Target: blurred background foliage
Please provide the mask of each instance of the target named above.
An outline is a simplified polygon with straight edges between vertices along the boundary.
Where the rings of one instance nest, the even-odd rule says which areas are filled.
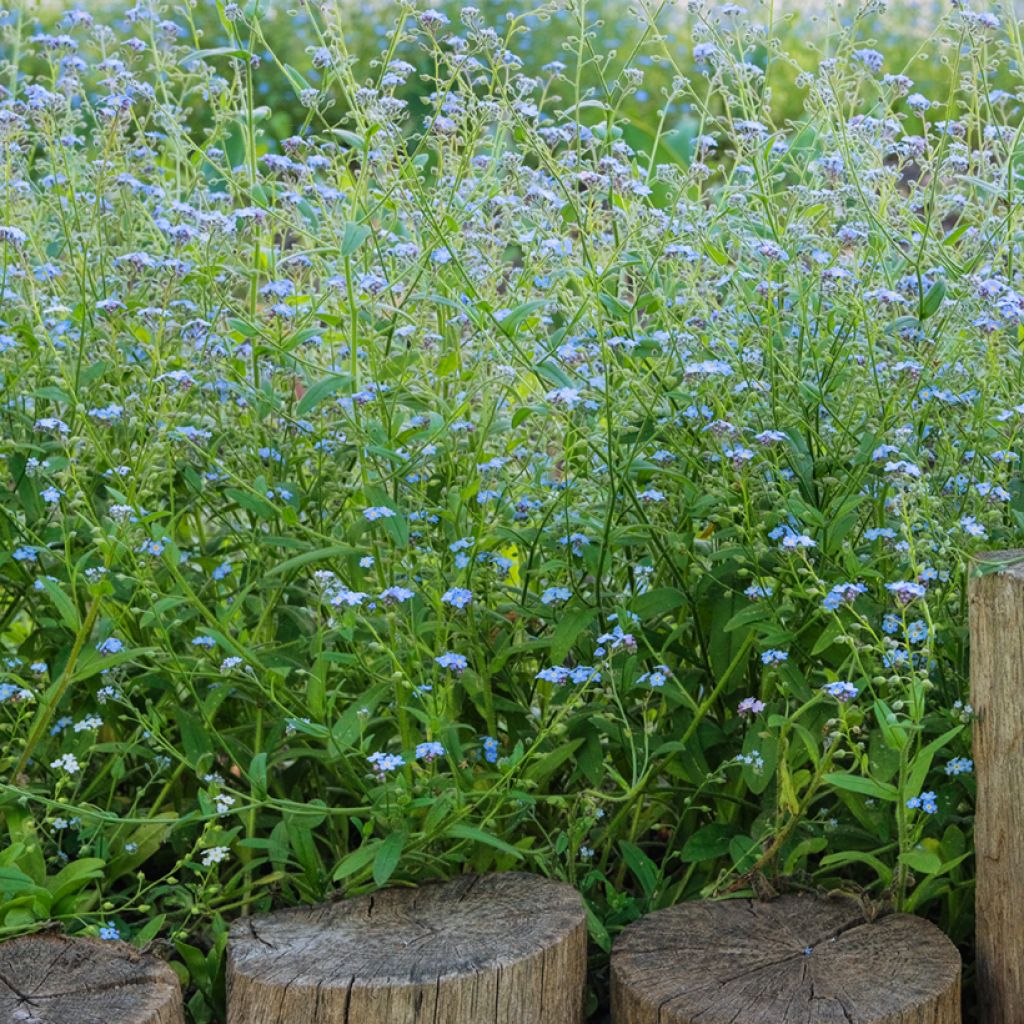
[[[600,123],[610,84],[624,65],[645,68],[645,85],[627,97],[619,109],[627,142],[639,151],[649,151],[663,119],[664,126],[655,160],[687,164],[700,124],[691,104],[673,97],[673,80],[702,73],[694,56],[693,19],[682,2],[646,2],[643,15],[636,4],[612,0],[589,0],[585,5],[568,5],[556,0],[539,12],[524,12],[505,0],[481,0],[473,5],[489,26],[507,25],[517,36],[525,74],[544,75],[544,67],[559,60],[573,67],[580,47],[585,61],[581,83],[590,98],[578,113],[582,123]],[[804,115],[800,73],[811,71],[838,50],[855,25],[860,42],[884,53],[887,71],[911,76],[915,91],[936,99],[949,91],[957,39],[934,37],[947,5],[936,0],[908,0],[890,4],[877,0],[831,3],[826,0],[759,1],[745,7],[759,12],[758,29],[748,34],[745,59],[764,70],[770,44],[786,59],[773,61],[765,83],[776,126],[798,130]],[[313,58],[319,42],[303,0],[254,0],[242,6],[247,20],[258,17],[278,60],[256,39],[249,48],[263,63],[257,83],[258,100],[265,108],[262,127],[269,150],[291,135],[302,134],[310,119],[288,70],[298,69],[309,85],[320,85],[321,74]],[[358,79],[368,79],[376,73],[375,62],[408,7],[394,0],[329,0],[323,5],[342,12],[345,41]],[[179,41],[198,50],[230,49],[227,27],[215,2],[191,0],[190,17],[197,37]],[[432,58],[426,50],[400,45],[395,55],[418,69],[399,94],[415,112],[431,91]],[[42,31],[54,29],[63,13],[77,5],[50,0],[24,0],[0,17],[28,19]],[[97,19],[120,32],[133,22],[134,4],[119,2],[84,4]],[[193,95],[184,116],[198,136],[208,120],[202,95]],[[448,2],[415,5],[440,10],[456,25],[465,4]],[[340,124],[347,114],[340,95],[322,115]],[[1005,66],[993,70],[989,87],[1012,89]],[[160,9],[170,17],[180,13],[183,5],[143,0],[140,6]],[[719,18],[738,5],[722,4]],[[849,97],[851,111],[864,98]],[[580,16],[585,17],[586,33],[580,33]]]

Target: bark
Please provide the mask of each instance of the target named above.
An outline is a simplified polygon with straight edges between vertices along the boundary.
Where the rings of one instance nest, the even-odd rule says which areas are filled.
[[[1024,550],[987,553],[976,561],[969,586],[972,703],[976,714],[973,745],[977,784],[975,831],[976,869],[976,952],[979,1018],[985,1024],[1018,1024],[1024,1013],[1024,920],[1020,912],[1024,902],[1024,846],[1019,839],[1024,832],[1024,760],[1021,756],[1024,739]]]
[[[510,873],[467,877],[414,889],[392,889],[334,903],[281,911],[236,922],[231,931],[228,953],[228,1024],[452,1024],[581,1024],[586,966],[586,923],[581,898],[570,886],[526,874]]]

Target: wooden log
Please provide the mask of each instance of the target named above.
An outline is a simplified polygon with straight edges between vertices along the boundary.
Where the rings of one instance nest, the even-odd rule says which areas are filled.
[[[519,872],[464,877],[415,889],[392,889],[316,907],[289,909],[234,922],[228,946],[228,1024],[578,1024],[582,1021],[586,965],[586,917],[579,894],[565,884]]]
[[[975,829],[976,871],[976,958],[980,1024],[1018,1024],[1024,1017],[1024,870],[1024,764],[1021,743],[1024,733],[1024,550],[986,553],[975,561],[969,584],[971,702],[975,713],[973,745],[977,786]]]
[[[143,954],[125,943],[50,934],[24,936],[0,944],[0,1023],[5,1024],[185,1024],[182,998],[177,976],[164,962]]]
[[[960,955],[948,938],[929,921],[898,913],[868,923],[857,901],[788,894],[768,903],[746,900],[696,901],[653,913],[625,928],[614,945],[611,964],[612,1019],[615,1024],[960,1024]]]

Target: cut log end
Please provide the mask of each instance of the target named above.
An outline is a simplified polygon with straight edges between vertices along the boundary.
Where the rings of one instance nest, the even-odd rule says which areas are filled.
[[[944,934],[928,921],[903,914],[889,915],[869,924],[856,901],[791,895],[765,904],[748,900],[699,901],[652,913],[624,929],[613,949],[611,971],[613,1017],[615,1024],[829,1024],[960,1024],[960,954]]]
[[[0,1023],[5,1024],[185,1024],[179,981],[173,971],[162,961],[143,954],[125,943],[52,935],[31,935],[0,943]]]
[[[530,875],[509,873],[465,877],[416,889],[391,889],[322,906],[285,910],[236,922],[231,931],[228,955],[229,1024],[335,1024],[577,1024],[582,1021],[586,963],[586,923],[581,897],[567,885]]]

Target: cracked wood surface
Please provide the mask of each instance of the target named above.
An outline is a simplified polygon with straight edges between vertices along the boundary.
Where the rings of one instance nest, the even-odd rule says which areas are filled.
[[[182,1000],[178,978],[164,962],[142,954],[125,943],[49,934],[27,936],[0,943],[0,1024],[184,1024]]]
[[[392,889],[320,906],[290,909],[236,921],[231,930],[228,951],[228,1024],[578,1024],[582,1023],[586,965],[586,919],[579,893],[562,883],[519,872],[460,878],[415,889]]]
[[[898,913],[868,923],[856,901],[789,894],[771,902],[736,900],[688,902],[650,914],[627,927],[616,940],[611,960],[612,1020],[617,1024],[960,1024],[960,955],[950,940],[930,922]]]
[[[976,767],[977,791],[975,827],[976,876],[976,956],[980,1018],[988,1024],[1018,1024],[1024,1014],[1024,918],[1020,915],[1024,896],[1024,847],[1020,840],[1024,827],[1024,640],[1024,550],[986,553],[978,558],[972,568],[984,570],[981,575],[970,574],[969,589],[971,702],[975,711],[973,750]]]

